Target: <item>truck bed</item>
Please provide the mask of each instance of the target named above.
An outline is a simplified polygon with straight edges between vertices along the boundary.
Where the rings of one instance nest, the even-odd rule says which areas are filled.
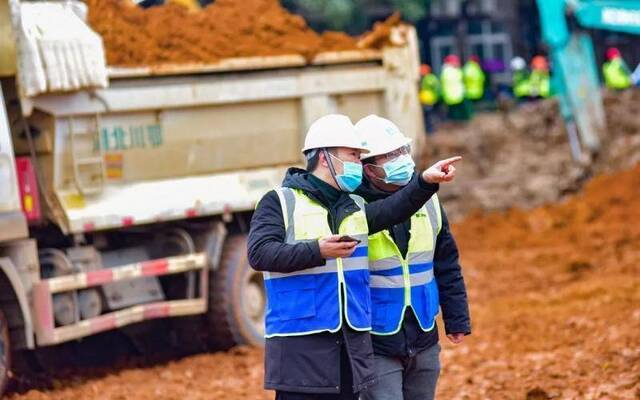
[[[265,192],[280,183],[285,169],[303,162],[300,152],[308,126],[316,119],[329,113],[343,113],[355,121],[369,114],[377,114],[394,119],[407,135],[419,138],[423,130],[417,93],[418,75],[417,41],[414,29],[408,29],[406,44],[378,49],[321,53],[309,62],[299,55],[226,59],[211,65],[172,65],[138,68],[109,68],[110,82],[108,88],[44,94],[30,99],[34,113],[31,120],[42,133],[36,143],[50,196],[59,208],[52,217],[65,233],[78,233],[201,216],[250,211]],[[24,147],[24,139],[15,136],[14,145]]]
[[[116,79],[170,75],[184,75],[255,70],[263,70],[281,68],[303,67],[309,65],[318,66],[350,63],[368,61],[382,61],[382,52],[378,50],[363,49],[363,50],[331,52],[320,53],[310,62],[300,55],[293,54],[289,55],[228,58],[212,64],[167,64],[155,66],[135,67],[118,67],[112,66],[108,67],[109,79]]]

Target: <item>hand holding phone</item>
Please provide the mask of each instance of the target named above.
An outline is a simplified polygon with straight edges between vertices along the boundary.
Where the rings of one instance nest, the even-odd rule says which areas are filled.
[[[356,242],[356,244],[362,243],[361,242],[361,240],[359,240],[348,235],[342,235],[338,240],[338,242]]]
[[[338,258],[349,257],[354,251],[357,245],[360,241],[347,235],[332,235],[318,240],[321,255],[324,259],[331,258]]]

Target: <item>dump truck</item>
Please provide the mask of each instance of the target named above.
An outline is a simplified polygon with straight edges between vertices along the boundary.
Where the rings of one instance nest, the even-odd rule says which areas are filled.
[[[189,332],[218,350],[238,344],[259,345],[263,342],[265,297],[262,276],[248,266],[246,250],[246,237],[255,203],[269,190],[280,185],[286,168],[303,164],[300,151],[307,127],[318,117],[333,112],[345,114],[356,120],[373,112],[395,120],[406,134],[420,138],[423,128],[417,90],[419,64],[416,35],[411,26],[399,26],[393,29],[397,43],[380,49],[321,53],[309,60],[297,54],[226,59],[211,65],[175,65],[121,68],[107,66],[108,82],[104,87],[86,87],[73,90],[56,89],[26,94],[17,77],[21,75],[20,46],[11,35],[2,35],[0,78],[0,395],[11,376],[13,354],[34,354],[106,332],[125,331],[131,326],[143,327],[156,320],[172,321],[167,330],[187,324]],[[7,3],[0,2],[0,26],[10,19]]]

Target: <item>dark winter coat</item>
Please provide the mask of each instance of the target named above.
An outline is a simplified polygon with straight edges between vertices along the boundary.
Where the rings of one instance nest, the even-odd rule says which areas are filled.
[[[358,392],[374,382],[372,338],[368,332],[356,332],[344,324],[340,332],[334,333],[327,332],[295,337],[276,337],[265,339],[265,388],[283,391],[306,393],[339,393],[345,390]],[[254,270],[287,273],[318,266],[326,262],[321,256],[318,241],[310,241],[293,244],[285,244],[285,229],[280,202],[275,191],[270,191],[260,201],[252,218],[248,244],[249,261]],[[365,209],[370,233],[378,232],[408,218],[422,206],[438,189],[438,185],[429,184],[417,177],[402,191],[381,201],[367,204]],[[282,186],[302,190],[305,194],[328,209],[328,222],[332,232],[337,233],[340,223],[349,215],[357,211],[358,207],[348,194],[337,190],[300,169],[292,168],[287,173]],[[347,382],[352,388],[342,388]],[[345,368],[345,358],[350,368]],[[341,353],[343,361],[341,369]]]
[[[441,204],[442,222],[442,227],[437,237],[434,254],[434,275],[439,291],[439,298],[446,334],[459,333],[471,334],[471,328],[466,289],[460,266],[458,249],[450,229],[446,214]],[[371,335],[375,354],[391,357],[412,357],[424,350],[438,343],[438,330],[436,325],[432,331],[426,332],[422,331],[413,313],[407,309],[402,329],[397,333],[389,336]],[[400,252],[406,257],[410,237],[411,219],[409,218],[401,223],[394,225],[389,231]],[[369,182],[365,181],[358,189],[356,193],[364,198],[367,202],[371,202],[387,198],[390,194],[379,190],[372,186]]]

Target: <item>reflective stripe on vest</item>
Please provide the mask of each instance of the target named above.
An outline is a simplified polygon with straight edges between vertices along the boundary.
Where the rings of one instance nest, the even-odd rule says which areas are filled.
[[[368,249],[368,229],[363,198],[355,195],[350,195],[360,210],[348,216],[341,223],[337,233],[361,240],[350,257],[327,259],[326,264],[289,273],[264,272],[264,277],[267,299],[265,323],[266,327],[266,337],[306,335],[325,331],[336,332],[341,328],[344,313],[344,318],[352,329],[365,331],[371,329],[371,308],[369,288]],[[287,188],[275,188],[281,204],[286,234],[285,243],[290,244],[316,240],[332,234],[328,221],[328,213],[326,209],[299,190]]]
[[[397,333],[401,327],[406,308],[411,307],[423,331],[432,330],[439,307],[438,290],[433,271],[433,260],[436,241],[442,224],[442,217],[437,195],[433,195],[431,199],[417,212],[411,218],[411,235],[408,245],[407,257],[403,258],[398,248],[388,231],[379,232],[369,237],[369,257],[371,276],[370,281],[372,301],[372,334],[389,335]]]

